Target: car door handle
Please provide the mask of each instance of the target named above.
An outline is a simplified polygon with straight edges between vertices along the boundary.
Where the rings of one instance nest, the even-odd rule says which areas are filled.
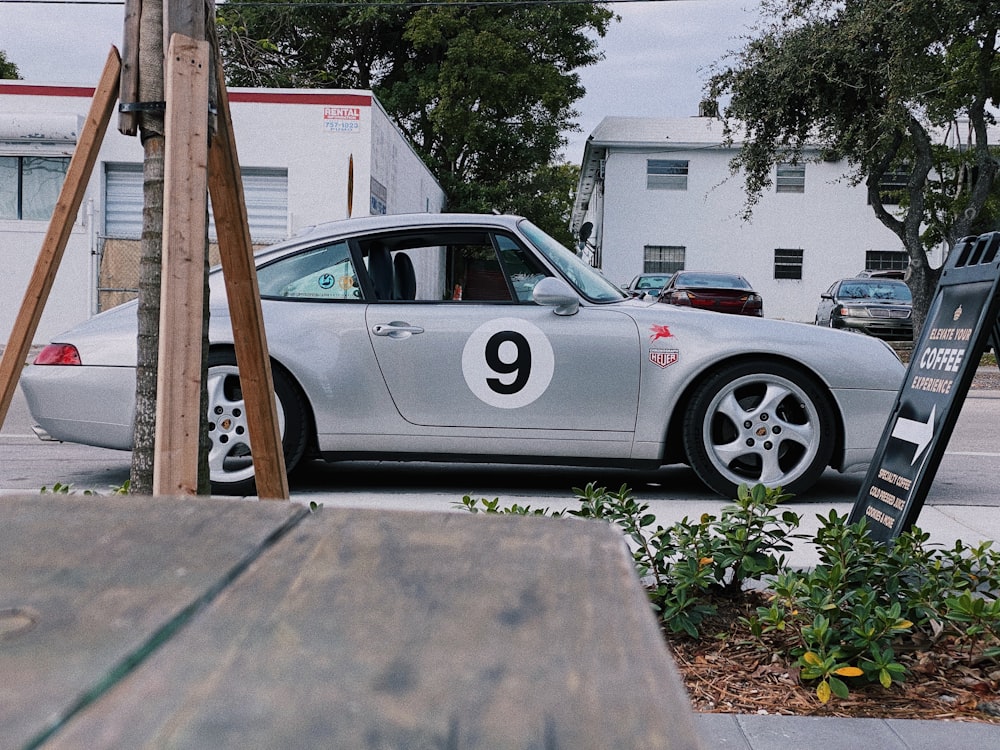
[[[424,328],[417,326],[413,326],[407,323],[398,321],[393,321],[387,324],[377,324],[371,329],[374,336],[387,336],[393,338],[404,338],[410,335],[424,333]]]

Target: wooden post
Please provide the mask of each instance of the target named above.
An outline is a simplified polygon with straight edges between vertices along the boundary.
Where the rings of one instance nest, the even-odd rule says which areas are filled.
[[[122,51],[122,69],[120,79],[120,102],[124,104],[133,104],[139,101],[139,65],[141,0],[125,0],[125,8]],[[118,130],[124,135],[133,136],[137,134],[139,118],[137,111],[119,112]]]
[[[68,168],[66,176],[17,318],[0,362],[0,426],[5,421],[15,389],[66,247],[116,101],[121,63],[118,51],[113,46],[109,54],[78,142]]]
[[[203,306],[203,268],[205,263],[207,218],[208,80],[211,70],[208,42],[176,34],[170,38],[165,69],[166,109],[163,251],[157,409],[153,487],[154,495],[197,495],[198,474]]]
[[[289,493],[273,388],[273,384],[241,177],[221,59],[217,59],[215,65],[218,93],[218,126],[209,151],[209,186],[215,220],[242,390],[251,443],[257,493],[261,499],[289,499]]]

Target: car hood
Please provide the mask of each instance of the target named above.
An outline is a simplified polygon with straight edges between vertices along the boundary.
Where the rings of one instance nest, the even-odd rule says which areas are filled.
[[[888,306],[911,307],[912,303],[905,301],[899,300],[868,298],[835,298],[835,304],[867,306]]]

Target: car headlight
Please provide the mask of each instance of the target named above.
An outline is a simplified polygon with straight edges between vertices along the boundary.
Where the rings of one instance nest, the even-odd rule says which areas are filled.
[[[868,310],[864,307],[840,306],[836,312],[842,317],[870,317]]]

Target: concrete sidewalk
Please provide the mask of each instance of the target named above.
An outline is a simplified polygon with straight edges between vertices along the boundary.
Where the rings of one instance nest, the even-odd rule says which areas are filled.
[[[839,750],[974,750],[983,750],[1000,747],[1000,726],[978,722],[919,720],[828,718],[822,717],[752,715],[736,714],[695,714],[695,725],[706,750],[810,750],[816,748],[835,748]]]

